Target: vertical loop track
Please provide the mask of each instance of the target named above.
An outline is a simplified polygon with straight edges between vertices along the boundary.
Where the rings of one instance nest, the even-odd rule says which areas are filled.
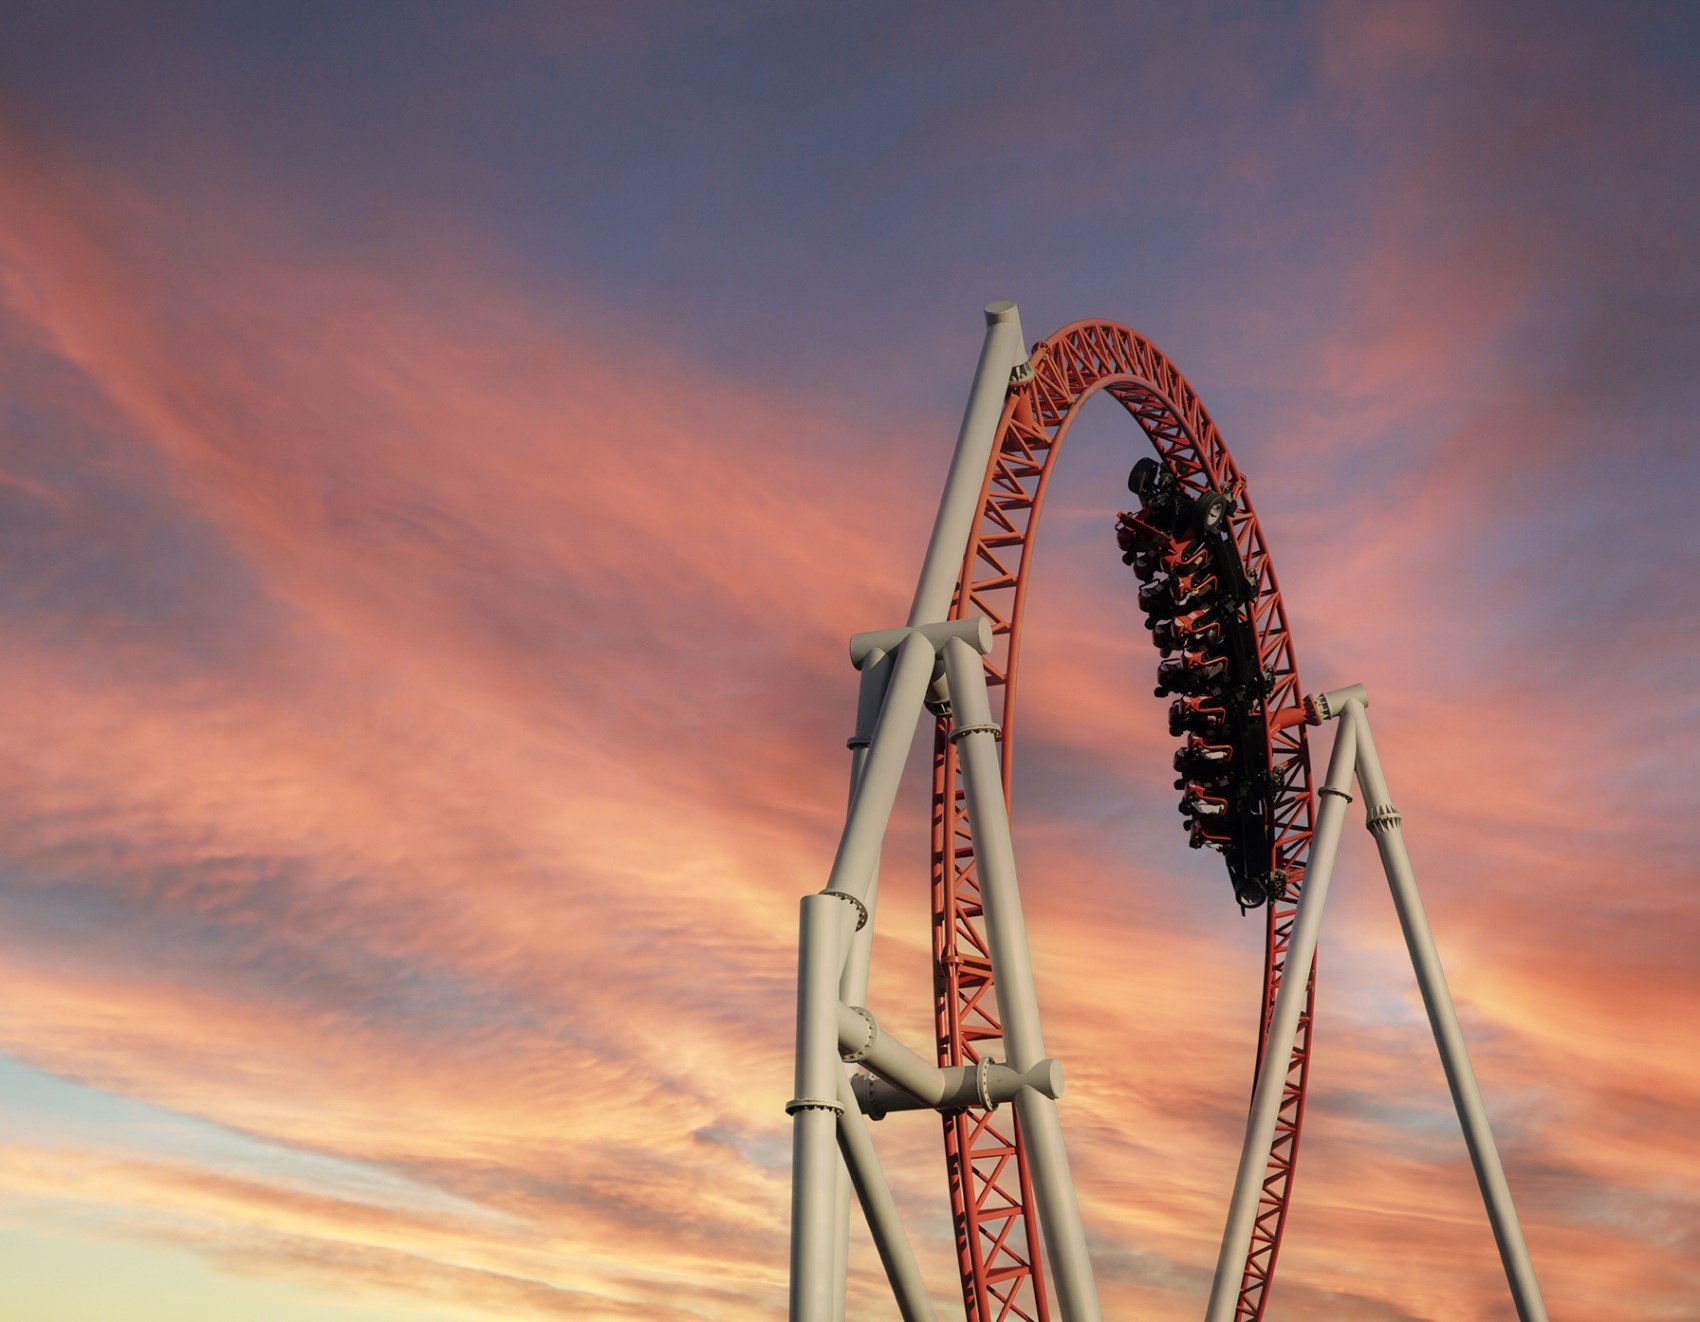
[[[1132,415],[1173,478],[1193,496],[1212,490],[1237,497],[1229,522],[1241,561],[1256,588],[1244,609],[1257,636],[1259,660],[1275,677],[1264,705],[1266,716],[1299,707],[1302,691],[1274,567],[1241,474],[1193,390],[1160,350],[1126,326],[1083,320],[1038,343],[1005,404],[951,613],[953,618],[984,615],[997,643],[985,660],[995,720],[1004,728],[1003,784],[1008,800],[1022,616],[1039,517],[1057,453],[1083,402],[1103,389]],[[945,1115],[944,1131],[958,1255],[968,1322],[1049,1319],[1030,1180],[1020,1131],[1011,1112],[969,1111]],[[933,941],[938,1059],[942,1066],[978,1062],[981,1044],[1001,1037],[959,768],[942,718],[935,737],[932,830]],[[1307,1084],[1315,969],[1311,969],[1236,1312],[1237,1322],[1263,1317],[1290,1198]],[[1313,797],[1304,726],[1264,721],[1276,785],[1271,802],[1271,866],[1302,879],[1313,827]],[[1265,968],[1258,1017],[1258,1060],[1282,977],[1299,883],[1266,910]]]

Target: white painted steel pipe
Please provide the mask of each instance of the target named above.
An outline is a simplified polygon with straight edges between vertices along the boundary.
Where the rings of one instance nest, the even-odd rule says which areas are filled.
[[[846,1082],[837,1047],[838,979],[844,953],[843,928],[851,907],[835,896],[818,892],[801,899],[795,1093],[787,1108],[793,1117],[792,1204],[790,1271],[790,1322],[830,1322],[833,1316],[835,1207],[837,1156],[835,1139],[842,1084]]]
[[[1028,358],[1022,337],[1018,309],[1012,301],[990,302],[984,309],[987,329],[948,475],[908,619],[911,626],[940,622],[948,615],[954,588],[963,565],[968,540],[979,506],[979,498],[1013,369]]]
[[[940,621],[921,625],[862,632],[852,635],[849,644],[849,654],[853,665],[861,669],[866,658],[878,652],[894,651],[911,632],[919,630],[937,650],[953,637],[967,642],[982,654],[990,653],[994,642],[991,624],[983,615],[964,619]]]
[[[1361,683],[1312,695],[1305,699],[1305,707],[1314,724],[1319,724],[1339,715],[1344,711],[1348,702],[1355,701],[1365,708],[1370,704],[1367,691]]]
[[[853,807],[878,718],[885,700],[893,663],[887,651],[876,648],[867,652],[859,663],[861,669],[855,730],[847,741],[851,756],[847,809]],[[870,870],[866,891],[862,898],[867,921],[851,935],[849,955],[841,976],[839,994],[840,1000],[852,1004],[865,1002],[871,966],[872,943],[877,895],[879,861],[876,857]]]
[[[876,1154],[866,1122],[851,1091],[850,1081],[839,1073],[841,1112],[837,1120],[837,1136],[844,1167],[854,1186],[876,1248],[893,1289],[904,1322],[933,1322],[935,1315],[916,1260]]]
[[[1355,758],[1356,729],[1343,723],[1337,732],[1323,786],[1310,855],[1295,916],[1284,969],[1259,1069],[1237,1174],[1206,1313],[1206,1322],[1233,1322],[1257,1209],[1317,942],[1317,938],[1349,798]]]
[[[843,1059],[862,1065],[930,1104],[943,1095],[944,1081],[940,1068],[919,1056],[893,1036],[880,1030],[874,1017],[864,1008],[840,1004],[836,1013],[838,1044]]]
[[[1018,1071],[1004,1063],[986,1060],[977,1066],[942,1068],[924,1059],[899,1040],[880,1028],[874,1016],[863,1007],[839,1004],[837,1011],[838,1044],[843,1059],[870,1070],[909,1100],[880,1107],[882,1111],[934,1108],[950,1109],[983,1103],[989,1105],[1011,1100],[1020,1086],[1032,1086],[1054,1099],[1061,1094],[1062,1078],[1060,1063],[1047,1058],[1038,1061],[1026,1071]]]
[[[986,927],[1004,1041],[1009,1062],[1019,1070],[1045,1056],[1039,1013],[1017,883],[997,750],[998,727],[992,722],[982,659],[964,644],[951,642],[944,649],[954,726],[952,736],[962,768],[980,887],[986,908]]]
[[[1026,936],[996,741],[981,657],[963,642],[951,640],[944,648],[947,681],[972,833],[981,900],[1006,1055],[1011,1066],[1023,1072],[1046,1058]],[[1014,1101],[1028,1156],[1041,1227],[1062,1316],[1068,1322],[1099,1322],[1102,1315],[1055,1101],[1032,1088],[1022,1088]]]
[[[1374,836],[1393,899],[1520,1322],[1547,1322],[1545,1305],[1492,1133],[1449,989],[1402,836],[1400,816],[1393,807],[1363,706],[1355,701],[1344,703],[1343,719],[1357,734],[1357,777],[1364,796],[1369,829]]]
[[[833,1316],[833,1256],[830,1236],[833,1226],[834,1172],[839,1163],[835,1142],[837,1113],[820,1107],[798,1110],[793,1117],[793,1185],[790,1260],[790,1322],[825,1322]]]
[[[851,756],[847,806],[853,805],[878,716],[884,701],[892,667],[888,650],[877,646],[866,649],[859,658],[853,644],[852,657],[860,671],[855,728],[847,743]],[[866,998],[870,972],[878,882],[878,858],[871,869],[863,901],[867,921],[850,937],[850,949],[839,982],[839,1000],[861,1005]],[[841,1163],[835,1173],[835,1199],[833,1241],[834,1254],[832,1295],[834,1322],[844,1322],[848,1273],[850,1200],[852,1191],[849,1171]]]
[[[1061,1097],[1064,1077],[1059,1061],[1046,1057],[1026,1072],[1019,1072],[1003,1062],[983,1060],[975,1064],[938,1068],[938,1087],[925,1098],[874,1075],[859,1075],[852,1080],[854,1094],[863,1112],[875,1121],[895,1112],[930,1109],[944,1112],[974,1108],[991,1109],[1015,1099],[1021,1089],[1027,1086],[1054,1100]]]
[[[892,671],[829,878],[827,889],[847,893],[866,904],[904,767],[937,658],[932,643],[917,630],[905,637],[895,652]]]

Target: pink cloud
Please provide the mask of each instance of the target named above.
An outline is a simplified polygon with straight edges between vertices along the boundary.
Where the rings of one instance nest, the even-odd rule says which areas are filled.
[[[264,658],[243,666],[140,666],[158,636],[114,630],[134,652],[90,657],[74,593],[50,597],[73,627],[9,642],[0,676],[20,701],[3,727],[6,851],[27,879],[11,903],[43,931],[69,897],[110,904],[122,923],[79,940],[6,941],[6,1050],[42,1068],[275,1141],[405,1173],[467,1205],[450,1217],[93,1152],[11,1153],[0,1177],[13,1200],[67,1188],[120,1234],[165,1236],[228,1266],[510,1315],[737,1317],[773,1311],[782,1293],[789,974],[795,898],[821,877],[834,839],[851,689],[842,635],[900,611],[948,440],[905,418],[834,417],[771,382],[728,381],[639,335],[593,335],[455,247],[264,261],[251,238],[179,247],[147,197],[8,139],[0,259],[10,326],[59,369],[20,384],[41,408],[100,422],[95,464],[128,460],[250,577],[266,625]],[[1487,390],[1496,341],[1528,314],[1545,255],[1475,230],[1442,280],[1425,236],[1448,160],[1398,195],[1351,285],[1348,330],[1308,342],[1314,384],[1337,411],[1294,421],[1283,437],[1295,466],[1336,458],[1356,429],[1406,424],[1461,382],[1476,391],[1395,474],[1410,486],[1395,518],[1364,482],[1352,549],[1287,477],[1269,511],[1312,680],[1369,677],[1392,774],[1489,1084],[1515,1129],[1513,1172],[1552,1297],[1603,1315],[1632,1283],[1653,1317],[1690,1289],[1679,1250],[1612,1211],[1613,1200],[1657,1202],[1680,1232],[1700,1158],[1683,1125],[1696,1099],[1687,880],[1624,859],[1682,826],[1634,787],[1641,761],[1609,704],[1580,703],[1550,674],[1500,680],[1448,638],[1485,627],[1486,607],[1440,598],[1446,569],[1482,549],[1482,515],[1547,437],[1535,389]],[[1257,957],[1254,923],[1203,924],[1172,827],[1132,858],[1031,814],[1020,825],[1052,1045],[1068,1064],[1067,1122],[1114,1306],[1149,1317],[1195,1316],[1246,1102]],[[1496,1317],[1502,1288],[1366,856],[1357,854],[1326,947],[1317,1098],[1280,1294],[1316,1316]],[[1023,750],[1110,783],[1101,816],[1144,811],[1164,744],[1148,699],[1126,700],[1128,653],[1091,625],[1102,603],[1058,561],[1037,619]],[[883,901],[881,1017],[915,1042],[928,1031],[920,809],[907,799]],[[880,1130],[900,1199],[931,1216],[919,1248],[942,1298],[952,1279],[935,1127],[899,1116]],[[1445,33],[1389,13],[1340,40],[1388,65],[1433,57]],[[1595,937],[1631,901],[1668,918],[1629,944]],[[31,472],[6,481],[70,521],[95,517]],[[1516,579],[1488,583],[1488,606],[1516,607]],[[854,1288],[870,1310],[881,1288],[867,1267]]]

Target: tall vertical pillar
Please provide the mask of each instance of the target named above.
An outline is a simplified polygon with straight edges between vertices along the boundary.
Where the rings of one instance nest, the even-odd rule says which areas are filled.
[[[837,1018],[837,985],[843,953],[842,930],[848,907],[835,896],[817,892],[801,900],[795,1094],[787,1109],[793,1119],[791,1260],[790,1265],[790,1322],[825,1322],[832,1314],[834,1205],[838,1164],[837,1123],[843,1108],[840,1096],[843,1073],[838,1047]]]

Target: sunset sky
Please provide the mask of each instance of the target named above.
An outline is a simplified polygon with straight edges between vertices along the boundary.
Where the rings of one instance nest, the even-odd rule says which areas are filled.
[[[1247,474],[1283,582],[1307,688],[1361,681],[1553,1319],[1700,1319],[1700,868],[1695,865],[1700,533],[1700,11],[1691,6],[1270,5],[80,4],[0,4],[0,1089],[0,1316],[20,1322],[481,1322],[489,1318],[738,1322],[784,1315],[796,900],[823,884],[840,823],[855,684],[844,640],[904,616],[991,299],[1017,299],[1029,341],[1090,315],[1149,334],[1188,374]],[[1029,620],[1015,827],[1048,1045],[1069,1072],[1062,1111],[1108,1315],[1165,1321],[1201,1315],[1248,1101],[1261,942],[1213,858],[1184,848],[1149,648],[1110,531],[1137,436],[1104,402],[1073,433],[1050,498]],[[1322,945],[1312,1098],[1271,1317],[1466,1322],[1510,1316],[1496,1257],[1368,835],[1348,830]],[[915,761],[886,852],[872,1009],[913,1044],[930,1031],[924,775]],[[960,1317],[937,1123],[898,1115],[875,1131],[940,1309]],[[896,1316],[859,1224],[851,1317]]]

